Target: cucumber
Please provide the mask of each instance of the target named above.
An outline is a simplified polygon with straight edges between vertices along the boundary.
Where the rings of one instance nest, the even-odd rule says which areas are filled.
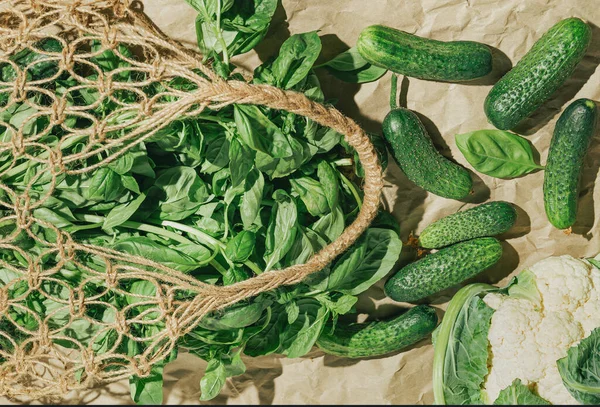
[[[554,131],[549,150],[544,179],[543,190],[545,210],[551,224],[560,229],[567,229],[576,222],[579,182],[583,165],[583,160],[596,130],[597,120],[597,108],[594,102],[588,99],[578,99],[568,106],[558,119]]]
[[[484,103],[484,109],[490,123],[502,130],[508,130],[513,128],[532,113],[557,90],[572,73],[579,62],[583,57],[591,40],[591,28],[579,18],[567,18],[556,24],[540,38],[517,64],[493,86]]]
[[[499,241],[492,237],[483,237],[459,243],[442,249],[402,268],[385,283],[384,290],[387,296],[396,301],[407,302],[417,301],[423,298],[460,283],[480,273],[498,262],[502,254],[502,247]]]
[[[435,249],[447,246],[463,241],[469,240],[480,237],[493,236],[506,232],[514,225],[517,217],[516,211],[512,204],[502,201],[495,201],[476,206],[470,209],[447,216],[431,224],[424,229],[419,237],[419,244],[423,247],[429,249]]]
[[[485,76],[492,71],[492,54],[488,47],[480,43],[469,41],[461,41],[445,42],[423,38],[400,30],[380,25],[372,25],[362,30],[357,41],[357,50],[363,58],[372,64],[410,77],[431,80],[454,82],[466,81]]]
[[[446,198],[459,199],[465,198],[472,191],[472,180],[468,171],[463,167],[449,160],[439,153],[433,144],[425,128],[414,112],[404,108],[397,108],[391,110],[386,116],[383,122],[383,133],[393,157],[406,176],[418,186],[432,193]]]
[[[436,327],[438,320],[435,309],[426,305],[419,305],[392,319],[367,323],[354,323],[350,324],[338,321],[332,334],[330,327],[326,327],[316,342],[317,346],[326,353],[349,358],[358,358],[378,356],[397,351],[416,343],[431,333]]]

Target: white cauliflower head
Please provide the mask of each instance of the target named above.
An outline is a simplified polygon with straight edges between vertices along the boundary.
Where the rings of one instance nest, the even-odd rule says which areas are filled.
[[[484,302],[494,310],[488,336],[490,344],[490,369],[484,384],[488,402],[495,401],[501,390],[509,386],[516,379],[535,386],[539,395],[553,404],[578,404],[564,386],[556,364],[557,360],[566,356],[568,349],[578,343],[600,325],[600,271],[588,262],[565,255],[544,259],[530,268],[528,277],[532,276],[532,280],[539,293],[532,296],[491,294],[484,297]]]

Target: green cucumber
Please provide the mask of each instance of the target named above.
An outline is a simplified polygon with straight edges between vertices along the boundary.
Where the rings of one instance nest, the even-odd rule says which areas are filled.
[[[589,147],[596,130],[597,120],[597,108],[594,102],[588,99],[578,99],[568,106],[558,119],[554,131],[549,150],[544,179],[543,190],[545,210],[551,224],[560,229],[567,229],[576,222],[579,182],[582,170],[584,157]]]
[[[425,128],[415,113],[405,108],[397,108],[391,110],[386,116],[383,122],[383,134],[388,144],[390,152],[397,163],[407,177],[418,186],[434,194],[447,198],[462,199],[469,195],[472,189],[472,180],[468,171],[463,167],[445,158],[435,147]]]
[[[426,305],[419,305],[396,317],[388,320],[365,323],[346,323],[338,321],[332,333],[330,327],[326,327],[315,344],[326,353],[349,358],[375,357],[397,351],[416,343],[431,333],[437,325],[438,319],[435,309]]]
[[[467,210],[449,215],[431,224],[424,229],[419,237],[419,244],[423,247],[429,249],[436,249],[454,244],[459,242],[481,237],[494,236],[508,231],[515,223],[517,217],[517,213],[513,205],[507,202],[501,201],[495,201],[476,206]]]
[[[517,64],[493,86],[484,103],[484,109],[490,123],[502,130],[508,130],[513,128],[524,119],[531,115],[535,110],[555,92],[572,73],[579,62],[583,57],[591,40],[591,29],[583,20],[576,18],[567,18],[556,24],[540,38]]]
[[[492,54],[488,47],[480,43],[469,41],[459,41],[445,42],[424,38],[392,28],[380,25],[372,25],[362,30],[357,41],[357,50],[363,58],[372,64],[410,77],[431,80],[454,82],[472,80],[489,74],[492,70]]]
[[[402,268],[385,283],[384,289],[387,296],[396,301],[405,302],[414,302],[460,283],[476,275],[497,263],[502,254],[502,247],[499,241],[492,237],[484,237],[463,242],[444,248]]]

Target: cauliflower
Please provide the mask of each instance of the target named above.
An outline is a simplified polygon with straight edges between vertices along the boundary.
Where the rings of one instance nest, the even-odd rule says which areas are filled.
[[[495,401],[501,390],[509,386],[516,379],[520,379],[523,384],[534,385],[541,397],[554,404],[579,404],[571,395],[563,383],[555,361],[566,356],[568,349],[590,334],[593,329],[600,326],[600,305],[598,288],[600,288],[600,271],[588,262],[565,255],[545,259],[537,263],[529,269],[539,294],[539,304],[528,299],[495,293],[489,294],[483,298],[484,302],[495,311],[492,317],[488,335],[490,346],[490,370],[483,386],[489,401]]]
[[[541,404],[548,403],[566,405],[600,403],[600,300],[600,255],[593,259],[585,260],[563,255],[544,259],[518,275],[507,287],[501,288],[486,284],[471,284],[460,290],[449,303],[442,323],[434,333],[434,393],[437,404]]]

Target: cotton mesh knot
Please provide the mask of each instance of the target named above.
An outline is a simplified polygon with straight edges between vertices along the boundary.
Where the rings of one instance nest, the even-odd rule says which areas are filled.
[[[84,317],[86,308],[85,305],[85,293],[80,289],[76,291],[69,291],[69,314],[75,318],[80,318]]]
[[[81,349],[81,359],[84,371],[89,377],[93,377],[97,375],[98,371],[98,366],[95,360],[95,356],[93,352],[86,349]]]
[[[102,46],[106,49],[115,50],[119,44],[117,28],[113,27],[105,27],[104,30],[102,40],[101,38]]]
[[[117,312],[115,316],[114,327],[114,328],[119,334],[123,335],[127,335],[128,333],[128,323],[125,315],[121,312]]]
[[[135,358],[135,362],[132,366],[134,369],[135,375],[142,378],[147,377],[150,375],[151,371],[151,366],[147,360],[142,356],[140,356]]]
[[[0,316],[4,316],[8,309],[9,305],[9,298],[7,290],[7,287],[0,287]]]
[[[17,228],[23,230],[28,230],[31,226],[33,222],[33,218],[31,215],[29,206],[30,204],[30,200],[28,195],[24,195],[19,197],[15,202],[13,207],[16,219],[15,223]]]

